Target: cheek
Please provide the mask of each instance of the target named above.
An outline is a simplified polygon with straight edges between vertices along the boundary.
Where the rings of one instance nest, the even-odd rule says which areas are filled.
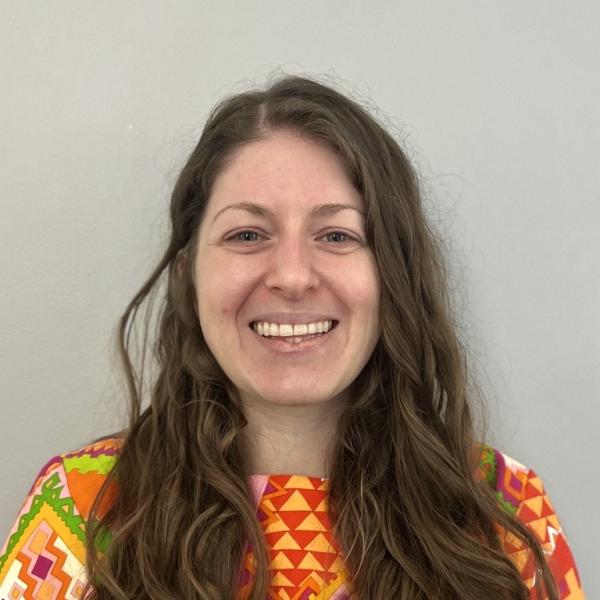
[[[343,289],[345,297],[348,298],[350,303],[355,306],[374,310],[378,308],[381,294],[381,282],[378,269],[374,259],[365,257],[363,261],[352,264],[336,273],[336,278],[339,284],[339,289]]]
[[[218,323],[226,322],[238,312],[239,307],[247,293],[248,279],[241,273],[233,269],[213,263],[209,268],[204,268],[200,265],[196,271],[198,306],[201,322],[211,320]]]

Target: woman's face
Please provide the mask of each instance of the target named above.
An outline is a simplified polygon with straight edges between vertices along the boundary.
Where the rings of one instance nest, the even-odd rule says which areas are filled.
[[[243,146],[216,179],[199,232],[199,241],[194,265],[200,324],[207,344],[224,371],[239,390],[243,401],[257,401],[288,405],[308,405],[345,397],[345,392],[367,363],[380,336],[379,307],[381,291],[378,270],[373,254],[366,241],[362,198],[345,173],[341,160],[328,147],[286,130],[278,130],[266,139]],[[331,331],[296,345],[283,341],[282,337],[264,338],[251,327],[255,321],[284,324],[309,324],[327,319],[339,322]],[[339,205],[340,209],[318,209],[325,204]],[[248,208],[234,208],[244,202]],[[283,328],[284,337],[292,332]]]

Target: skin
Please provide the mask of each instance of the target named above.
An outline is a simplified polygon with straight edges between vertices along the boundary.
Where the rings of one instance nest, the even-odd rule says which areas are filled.
[[[245,430],[251,474],[292,474],[327,477],[327,458],[337,422],[348,399],[348,388],[369,360],[381,334],[379,312],[381,290],[379,274],[374,255],[367,244],[363,215],[348,208],[327,216],[310,217],[309,210],[320,203],[342,203],[364,211],[363,199],[348,177],[340,159],[329,147],[288,130],[277,130],[263,140],[243,146],[216,179],[200,229],[194,264],[200,325],[210,350],[240,393],[248,425]],[[329,341],[305,355],[274,353],[266,350],[248,324],[263,312],[296,312],[315,311],[334,316],[340,322]],[[261,217],[240,209],[228,209],[212,221],[222,208],[241,201],[258,203],[272,210],[273,217]],[[332,234],[335,230],[347,235]]]

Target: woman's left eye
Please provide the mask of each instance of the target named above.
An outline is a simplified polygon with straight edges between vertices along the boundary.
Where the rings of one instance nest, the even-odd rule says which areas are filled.
[[[260,233],[250,230],[245,230],[234,234],[228,238],[228,240],[246,242],[257,241],[254,239],[249,239],[246,236],[244,239],[240,239],[240,236],[248,234],[262,237]],[[335,235],[344,237],[351,241],[357,241],[355,238],[344,232],[340,231],[332,231],[325,234],[321,237]],[[333,245],[341,245],[337,243]],[[345,239],[341,241],[346,241]]]
[[[341,236],[345,236],[345,238],[351,239],[349,235],[344,232],[338,231],[333,231],[326,234],[324,235],[327,236],[334,235]]]

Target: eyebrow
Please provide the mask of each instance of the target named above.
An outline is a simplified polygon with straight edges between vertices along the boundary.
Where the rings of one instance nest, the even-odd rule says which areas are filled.
[[[274,212],[262,205],[250,202],[240,202],[235,204],[229,205],[219,210],[213,218],[211,224],[226,210],[231,209],[245,210],[255,215],[263,217],[272,217]],[[310,210],[310,217],[319,217],[331,215],[345,209],[355,210],[364,217],[364,211],[351,205],[335,203],[318,204]]]

